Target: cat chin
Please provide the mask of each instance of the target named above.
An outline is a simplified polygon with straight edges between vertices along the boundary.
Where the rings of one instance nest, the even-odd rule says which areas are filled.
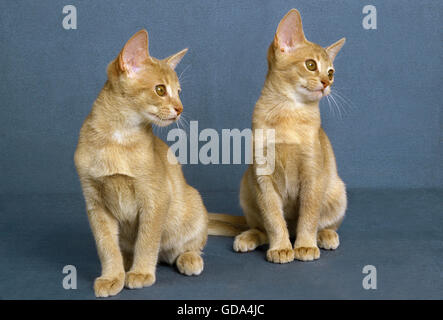
[[[175,122],[175,118],[174,120],[166,120],[158,119],[156,120],[150,120],[151,123],[160,127],[164,127],[168,126],[174,122]]]
[[[173,120],[161,120],[159,121],[151,121],[151,123],[155,125],[160,127],[164,127],[168,126],[174,122]]]

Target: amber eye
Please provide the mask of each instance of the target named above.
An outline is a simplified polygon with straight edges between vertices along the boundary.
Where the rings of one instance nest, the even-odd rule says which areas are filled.
[[[165,85],[157,85],[155,88],[156,93],[160,96],[164,96],[166,93],[166,89]]]
[[[308,70],[313,71],[317,70],[317,65],[315,61],[311,59],[310,59],[305,62],[305,63]]]
[[[329,81],[330,80],[334,79],[333,78],[334,72],[334,70],[330,69],[328,72]]]

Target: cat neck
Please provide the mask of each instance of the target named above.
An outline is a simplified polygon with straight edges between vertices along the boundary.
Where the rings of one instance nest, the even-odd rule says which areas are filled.
[[[91,114],[91,124],[101,136],[113,139],[122,143],[131,136],[143,133],[149,136],[153,135],[152,130],[152,125],[148,122],[137,112],[128,107],[127,103],[127,99],[118,92],[112,89],[111,85],[107,82],[95,102]]]
[[[256,108],[258,108],[258,114],[262,114],[264,119],[269,125],[278,126],[279,123],[291,124],[295,127],[302,125],[316,128],[321,126],[321,119],[319,105],[319,101],[306,102],[301,100],[292,90],[285,90],[280,87],[275,79],[268,77],[265,82],[261,95],[257,103]]]

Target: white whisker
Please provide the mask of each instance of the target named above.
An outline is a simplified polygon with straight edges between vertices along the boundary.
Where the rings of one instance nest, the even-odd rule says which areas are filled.
[[[351,100],[350,100],[344,96],[336,90],[334,90],[333,95],[335,95],[336,98],[340,99],[347,108],[352,110],[353,112],[356,109],[354,105]]]
[[[186,118],[184,114],[182,113],[179,119],[179,121],[183,129],[183,130],[187,131],[189,128],[189,122]]]
[[[183,74],[184,76],[185,71],[189,69],[191,66],[191,64],[188,64],[180,74],[178,78],[181,83],[182,79]]]
[[[333,104],[335,104],[336,107],[339,113],[339,117],[341,121],[343,118],[342,111],[336,100],[333,96],[334,95],[330,95],[330,96],[332,100]]]

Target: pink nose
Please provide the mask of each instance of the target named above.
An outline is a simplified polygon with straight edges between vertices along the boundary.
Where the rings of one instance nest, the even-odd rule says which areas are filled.
[[[331,84],[328,79],[321,79],[321,84],[323,85],[323,89],[324,89]]]
[[[177,115],[180,115],[182,113],[183,109],[183,107],[181,106],[175,105],[174,108],[175,112],[176,110]]]
[[[321,82],[323,86],[323,88],[325,88],[330,84],[328,80],[321,80]]]

